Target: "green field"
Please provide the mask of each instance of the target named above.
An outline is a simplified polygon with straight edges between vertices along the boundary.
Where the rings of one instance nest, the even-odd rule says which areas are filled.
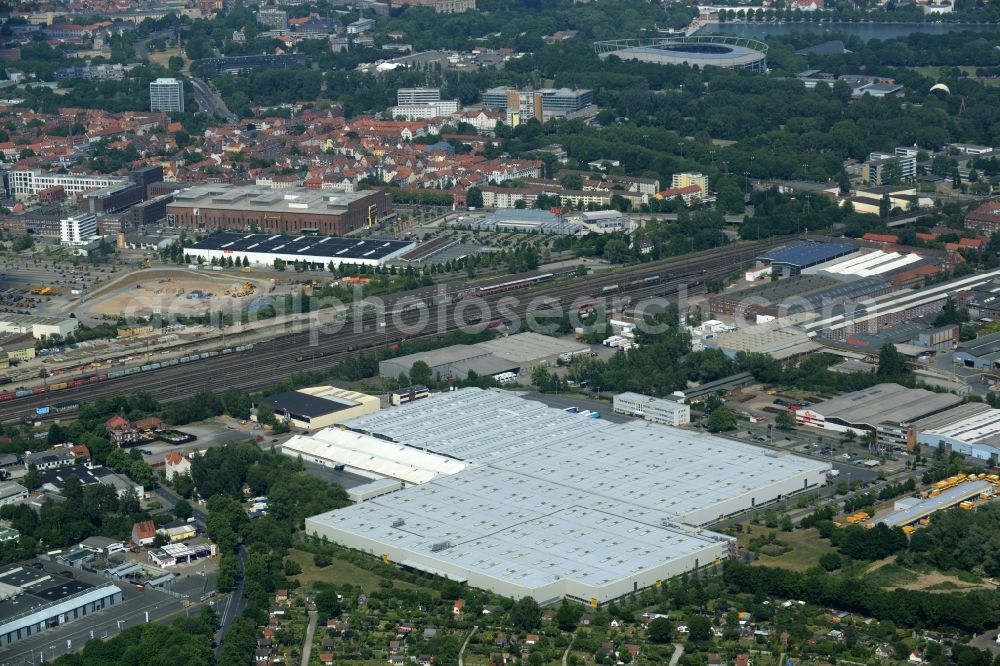
[[[746,547],[750,539],[756,537],[767,534],[772,534],[781,542],[791,549],[788,552],[774,556],[760,554],[754,564],[762,566],[771,566],[789,569],[795,571],[805,571],[814,566],[818,566],[820,557],[833,549],[825,539],[821,538],[815,529],[798,530],[791,532],[787,532],[756,525],[746,525],[743,533],[738,535],[738,541],[741,547]],[[751,530],[750,534],[746,533],[747,528]]]
[[[364,589],[374,589],[379,585],[381,578],[371,572],[343,560],[333,559],[332,564],[326,567],[317,567],[314,562],[314,554],[300,550],[291,549],[286,559],[296,561],[301,567],[303,572],[295,577],[303,588],[312,588],[317,581],[335,585],[343,585],[347,584],[360,586]],[[393,586],[405,589],[425,589],[409,583],[395,580]]]

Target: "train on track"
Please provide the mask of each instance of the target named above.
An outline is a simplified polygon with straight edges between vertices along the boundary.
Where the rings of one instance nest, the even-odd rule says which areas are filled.
[[[24,387],[8,392],[0,393],[0,403],[28,396],[57,392],[62,390],[84,386],[95,383],[159,369],[176,365],[228,354],[249,352],[253,348],[252,344],[214,351],[195,353],[178,358],[100,373],[94,373],[29,389]],[[50,412],[43,412],[38,415],[43,415]]]

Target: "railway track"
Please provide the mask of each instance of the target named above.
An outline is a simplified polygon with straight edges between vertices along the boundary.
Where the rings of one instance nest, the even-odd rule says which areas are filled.
[[[0,422],[17,422],[35,414],[35,408],[67,401],[91,401],[99,397],[147,392],[163,403],[187,397],[199,391],[233,388],[254,392],[268,387],[297,372],[328,369],[360,352],[407,340],[433,338],[465,326],[486,325],[494,316],[483,316],[479,308],[457,303],[433,306],[421,300],[427,307],[408,312],[393,312],[381,326],[374,310],[334,332],[328,321],[324,329],[290,333],[265,342],[256,343],[250,352],[223,355],[63,390],[18,398],[0,404]],[[676,294],[680,288],[700,289],[707,280],[724,278],[749,266],[762,248],[775,245],[773,240],[724,247],[702,253],[635,266],[619,271],[548,283],[479,299],[494,314],[501,299],[509,299],[502,316],[524,318],[531,302],[545,297],[558,299],[563,310],[573,306],[574,299],[606,303],[612,299],[628,297],[634,302],[643,298]],[[426,312],[426,319],[422,326],[423,333],[409,330]],[[317,319],[333,319],[331,310],[318,313]],[[44,419],[71,418],[70,414],[49,416]],[[642,283],[643,278],[659,277],[655,283]],[[468,310],[457,320],[456,310]]]

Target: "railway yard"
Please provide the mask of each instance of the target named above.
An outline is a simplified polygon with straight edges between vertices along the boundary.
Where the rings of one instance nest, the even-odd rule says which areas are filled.
[[[217,340],[198,339],[175,346],[176,357],[159,361],[132,359],[126,371],[106,367],[94,368],[93,361],[63,369],[64,378],[19,395],[16,386],[0,396],[0,420],[10,422],[43,415],[36,411],[104,396],[146,391],[163,402],[191,395],[197,391],[234,387],[247,390],[260,390],[303,368],[298,359],[309,358],[308,369],[328,369],[357,351],[411,339],[434,337],[464,327],[475,329],[503,324],[505,318],[518,317],[556,298],[563,311],[592,309],[600,303],[610,308],[622,308],[648,298],[674,295],[680,290],[697,290],[708,280],[724,278],[749,266],[762,248],[776,243],[771,241],[733,245],[720,250],[640,265],[611,273],[561,279],[544,272],[520,279],[493,279],[480,286],[451,287],[444,298],[433,287],[386,297],[382,314],[370,308],[355,316],[340,307],[305,315],[284,325],[286,333],[270,328],[268,338],[249,343],[248,333],[228,337],[245,342],[227,345],[220,334]],[[505,302],[498,316],[498,302],[517,293],[517,303]],[[103,359],[104,363],[120,364],[121,359]]]

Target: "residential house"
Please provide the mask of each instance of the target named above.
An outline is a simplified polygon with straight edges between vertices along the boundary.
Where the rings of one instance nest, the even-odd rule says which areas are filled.
[[[175,451],[170,451],[167,455],[165,461],[165,476],[168,481],[172,480],[175,476],[182,475],[190,475],[191,462],[183,455]]]
[[[121,415],[116,415],[105,422],[106,431],[112,443],[119,447],[131,446],[137,442],[139,437],[139,431],[128,419]]]

